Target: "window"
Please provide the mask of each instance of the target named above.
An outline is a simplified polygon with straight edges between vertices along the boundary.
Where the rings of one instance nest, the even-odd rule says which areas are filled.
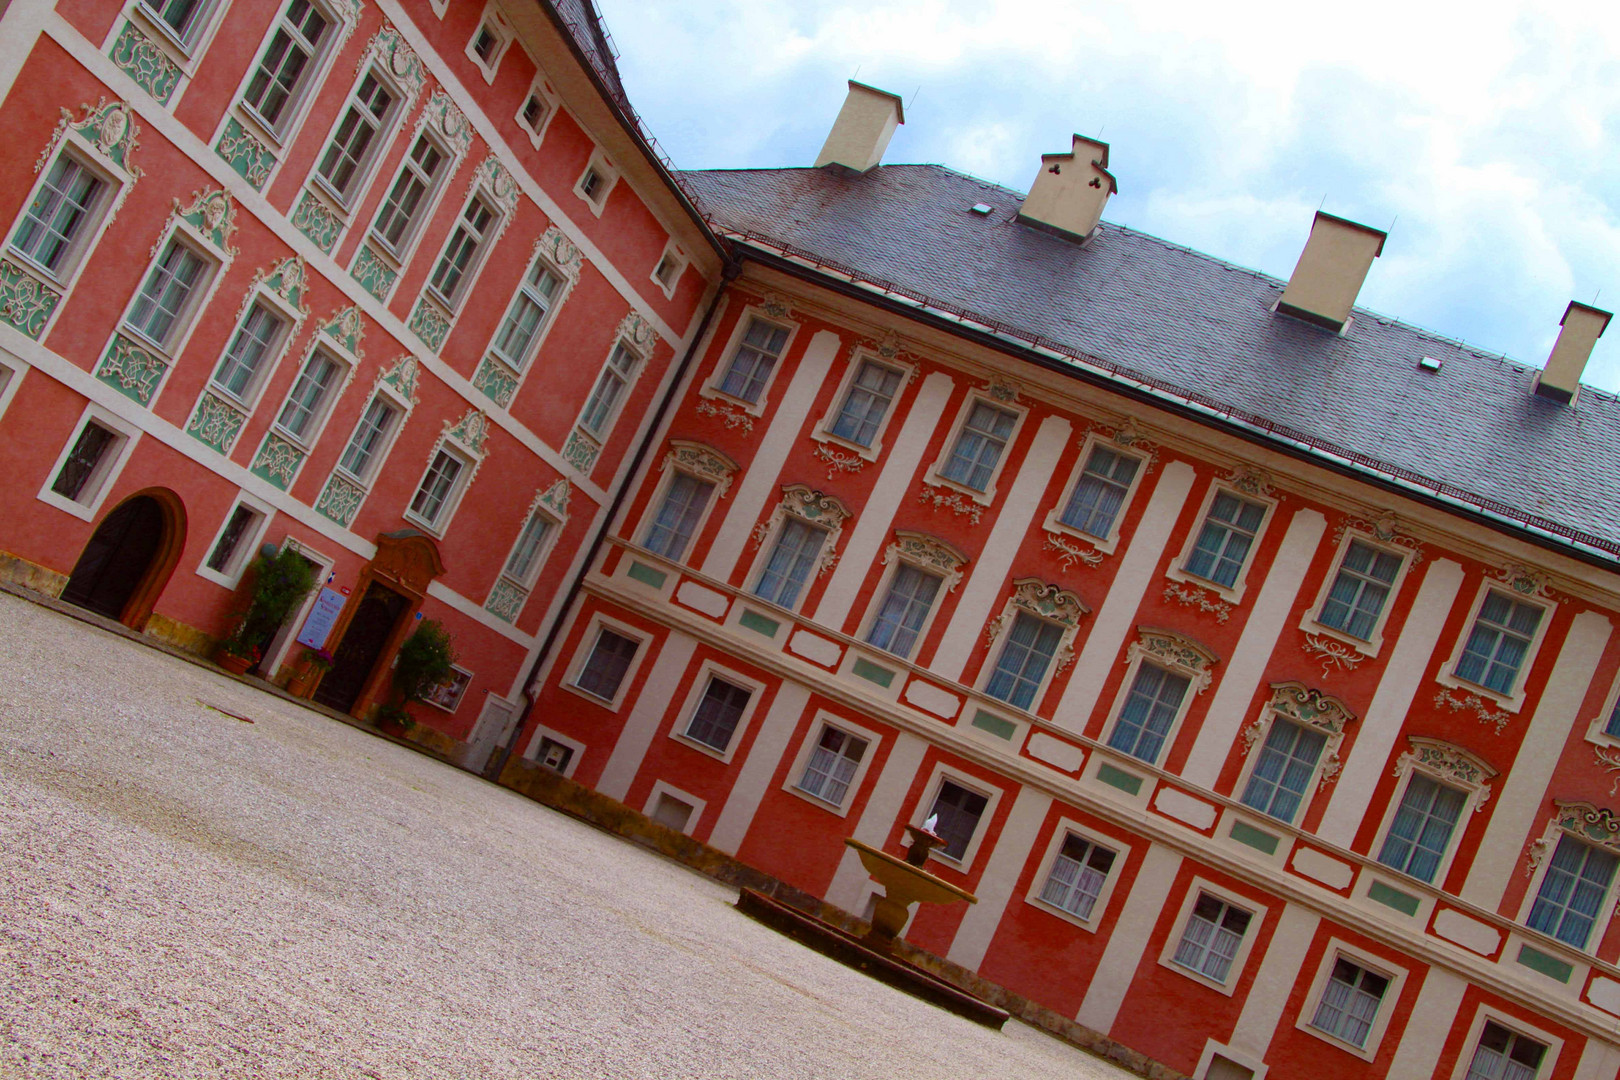
[[[610,175],[593,163],[584,171],[575,189],[599,215],[613,181]]]
[[[1111,536],[1140,464],[1138,459],[1099,445],[1093,447],[1082,472],[1060,517],[1064,525],[1101,540],[1106,540]]]
[[[1019,708],[1030,708],[1062,640],[1064,628],[1019,610],[1016,615],[984,691],[988,695]]]
[[[769,602],[789,608],[794,606],[812,575],[827,536],[827,532],[791,515],[785,518],[769,558],[754,589],[756,595]]]
[[[688,474],[677,472],[672,476],[658,511],[648,529],[643,545],[652,552],[678,562],[684,557],[714,488],[712,483],[700,480]]]
[[[1605,902],[1619,859],[1616,855],[1580,841],[1567,834],[1561,837],[1543,877],[1527,921],[1530,928],[1547,934],[1577,949],[1586,949],[1595,924],[1606,908]]]
[[[488,24],[482,24],[473,40],[472,49],[475,56],[480,63],[486,67],[494,67],[494,62],[500,51],[501,39]]]
[[[580,425],[595,436],[603,436],[613,417],[621,397],[629,384],[638,362],[636,355],[621,341],[616,344],[592,391],[580,418]]]
[[[1389,978],[1366,969],[1339,955],[1335,960],[1330,977],[1324,987],[1310,1026],[1357,1047],[1364,1047],[1371,1032],[1383,998],[1389,986]]]
[[[540,330],[562,287],[562,279],[538,261],[524,277],[493,343],[492,347],[498,356],[516,370],[522,370],[528,361]]]
[[[292,106],[305,86],[305,76],[313,70],[318,52],[329,28],[329,21],[318,8],[307,0],[290,0],[279,15],[270,40],[245,90],[243,101],[273,132],[280,133],[292,114]]]
[[[863,447],[871,447],[902,380],[902,372],[866,359],[862,363],[846,394],[838,415],[829,430],[832,435]]]
[[[902,658],[910,658],[943,581],[939,576],[927,573],[907,563],[900,563],[889,583],[888,591],[867,634],[868,643]]]
[[[1507,1029],[1493,1022],[1486,1021],[1464,1080],[1535,1080],[1548,1049],[1546,1045]]]
[[[1266,512],[1265,504],[1247,501],[1225,491],[1218,491],[1211,503],[1194,548],[1185,565],[1186,573],[1209,581],[1223,588],[1234,586],[1248,556]]]
[[[1427,883],[1433,883],[1467,799],[1463,791],[1446,786],[1423,774],[1413,772],[1410,776],[1399,806],[1377,858],[1378,862]]]
[[[1109,746],[1151,764],[1156,764],[1167,737],[1176,720],[1190,683],[1187,677],[1144,661],[1139,666],[1129,692],[1109,738]]]
[[[1315,773],[1317,763],[1326,744],[1326,735],[1319,731],[1281,719],[1274,719],[1271,725],[1241,799],[1243,804],[1287,823],[1292,823]]]
[[[205,564],[208,569],[224,575],[231,575],[247,561],[243,556],[247,553],[242,543],[262,516],[250,506],[239,503],[233,510],[208,557]]]
[[[868,747],[868,741],[831,726],[824,726],[797,785],[799,789],[836,806],[841,806]]]
[[[700,700],[688,723],[684,733],[686,737],[722,753],[727,750],[751,697],[750,691],[711,675]]]
[[[549,737],[542,736],[536,756],[541,767],[565,776],[574,754],[574,748]]]
[[[1504,695],[1512,694],[1521,667],[1534,639],[1544,612],[1540,606],[1515,600],[1497,589],[1490,589],[1484,599],[1454,671],[1456,677]]]
[[[1402,563],[1399,557],[1358,541],[1351,541],[1317,620],[1321,624],[1364,641],[1370,640]]]
[[[431,279],[431,286],[446,303],[454,303],[479,250],[491,234],[497,216],[494,210],[479,197],[475,196],[469,202],[453,230]]]
[[[113,459],[120,437],[116,432],[91,420],[85,424],[67,455],[51,485],[51,491],[73,502],[88,502],[93,496],[102,476]]]
[[[720,392],[751,404],[757,404],[786,345],[789,334],[788,329],[751,316],[719,387]]]
[[[312,437],[324,414],[339,381],[339,364],[317,348],[307,358],[277,420],[278,426],[296,439],[303,440]]]
[[[318,164],[317,171],[344,203],[351,198],[358,184],[358,179],[380,143],[379,135],[386,124],[396,102],[395,95],[369,70],[352,94],[340,121],[332,135]]]
[[[1041,900],[1086,921],[1090,920],[1116,858],[1116,853],[1072,833],[1066,836],[1049,872],[1040,894]]]
[[[214,385],[241,400],[248,401],[264,369],[266,359],[272,352],[288,322],[263,302],[255,302],[237,328],[212,379]]]
[[[446,166],[447,155],[425,134],[418,138],[402,165],[393,186],[379,210],[371,233],[396,256],[402,257],[418,225],[423,219],[438,181],[448,170]]]
[[[63,276],[73,263],[77,245],[82,245],[93,230],[93,221],[108,188],[107,182],[74,157],[64,152],[56,158],[27,208],[12,241],[13,250],[42,268]]]
[[[539,511],[530,514],[510,554],[503,571],[509,577],[520,584],[527,586],[540,562],[539,556],[554,526],[554,521]]]
[[[941,474],[944,478],[979,492],[987,491],[998,463],[1017,421],[1017,414],[995,407],[981,401],[976,402],[958,434]]]
[[[614,701],[639,647],[639,641],[603,627],[599,630],[590,654],[574,681],[575,687],[608,702]]]
[[[458,456],[446,449],[440,449],[435,455],[410,504],[410,513],[431,527],[437,525],[454,495],[466,469],[466,463]]]
[[[1179,944],[1171,961],[1218,983],[1225,983],[1251,920],[1251,914],[1207,893],[1200,892],[1189,915]]]
[[[199,36],[209,4],[204,0],[141,0],[142,7],[153,16],[161,27],[171,33],[177,42],[189,48]]]
[[[667,292],[672,291],[679,276],[684,267],[683,261],[673,252],[666,252],[660,259],[654,271],[654,278]]]
[[[178,329],[194,298],[206,281],[206,264],[203,258],[177,239],[171,239],[158,262],[151,268],[124,325],[161,347],[170,345],[179,336]]]
[[[539,93],[531,92],[527,97],[519,115],[520,123],[534,135],[538,136],[543,128],[550,111],[548,105]]]
[[[340,467],[363,483],[368,482],[379,457],[391,434],[401,411],[384,396],[378,393],[368,404],[339,462]]]
[[[1612,737],[1620,738],[1620,697],[1618,697],[1611,709],[1603,729],[1604,733]]]
[[[927,817],[938,817],[933,830],[946,841],[938,851],[954,860],[963,860],[988,804],[987,796],[966,788],[947,778],[942,778],[934,803]]]

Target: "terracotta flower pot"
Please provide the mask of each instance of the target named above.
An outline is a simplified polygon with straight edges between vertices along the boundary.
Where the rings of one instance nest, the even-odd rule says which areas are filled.
[[[239,656],[232,653],[222,651],[216,655],[216,662],[227,671],[235,675],[244,675],[253,663],[252,658]]]
[[[306,669],[295,673],[287,679],[285,688],[289,694],[299,698],[309,698],[320,678],[321,672],[313,669]]]

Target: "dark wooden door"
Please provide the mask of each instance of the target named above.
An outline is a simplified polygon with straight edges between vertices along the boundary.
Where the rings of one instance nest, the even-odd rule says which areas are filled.
[[[322,680],[314,695],[315,701],[346,713],[353,708],[378,661],[391,633],[399,619],[409,608],[409,599],[374,581],[369,585],[333,654],[333,667]]]
[[[61,596],[62,600],[117,620],[147,574],[165,539],[163,512],[156,500],[142,495],[121,505],[105,518],[86,545]]]

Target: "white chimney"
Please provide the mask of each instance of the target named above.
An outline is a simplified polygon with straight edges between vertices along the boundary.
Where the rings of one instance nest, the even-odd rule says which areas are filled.
[[[1544,368],[1537,376],[1534,393],[1568,404],[1577,396],[1585,365],[1597,340],[1604,332],[1613,314],[1572,300],[1561,321],[1562,328]]]
[[[1307,243],[1278,304],[1277,310],[1338,332],[1349,322],[1352,309],[1373,260],[1380,255],[1387,233],[1319,211],[1315,217]]]
[[[898,96],[850,79],[846,100],[815,163],[816,168],[833,165],[859,173],[864,173],[879,164],[896,127],[904,123],[902,99]]]
[[[1070,153],[1043,155],[1041,167],[1018,214],[1020,220],[1073,239],[1084,240],[1096,229],[1109,197],[1118,190],[1116,178],[1108,171],[1109,145],[1075,134]]]

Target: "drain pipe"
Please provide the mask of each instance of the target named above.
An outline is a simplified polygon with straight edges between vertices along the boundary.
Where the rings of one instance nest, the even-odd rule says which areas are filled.
[[[652,419],[641,442],[634,451],[626,481],[615,493],[592,538],[588,552],[579,572],[570,583],[567,599],[548,631],[523,682],[524,708],[506,740],[480,772],[485,779],[498,780],[531,716],[535,702],[534,680],[553,649],[579,597],[586,576],[596,563],[608,531],[612,526],[649,452],[655,443],[669,409],[678,396],[726,288],[740,272],[740,263],[732,257],[725,262],[719,285],[688,348],[680,361],[671,383],[671,392],[658,402]]]

